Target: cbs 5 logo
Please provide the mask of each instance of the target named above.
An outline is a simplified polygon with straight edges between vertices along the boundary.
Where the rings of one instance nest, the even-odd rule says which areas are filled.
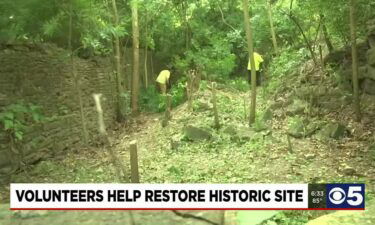
[[[330,202],[335,205],[340,205],[344,203],[346,201],[347,204],[351,206],[358,206],[362,204],[364,200],[363,195],[364,190],[363,190],[362,186],[348,186],[347,191],[348,192],[344,191],[344,189],[340,187],[335,187],[330,190],[328,196]]]

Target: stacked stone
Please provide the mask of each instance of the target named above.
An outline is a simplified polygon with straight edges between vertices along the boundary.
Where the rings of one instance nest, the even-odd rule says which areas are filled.
[[[361,84],[363,91],[369,94],[375,95],[375,19],[368,22],[368,43],[370,48],[368,50],[366,55],[367,63],[367,71],[364,75],[364,79]]]

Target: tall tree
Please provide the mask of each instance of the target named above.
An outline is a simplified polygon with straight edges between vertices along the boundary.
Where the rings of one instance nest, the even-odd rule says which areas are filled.
[[[356,44],[356,15],[355,11],[356,5],[356,0],[349,0],[350,8],[350,23],[352,54],[352,72],[353,70],[352,79],[353,86],[354,100],[354,107],[356,115],[356,120],[359,121],[361,120],[360,101],[359,97],[358,72],[358,60]]]
[[[321,14],[320,16],[322,25],[322,29],[324,40],[328,49],[328,50],[330,53],[334,51],[334,48],[330,38],[328,32],[326,25],[325,19],[324,15]]]
[[[69,25],[68,44],[68,48],[70,56],[71,71],[70,71],[74,81],[77,97],[79,104],[80,109],[80,113],[82,129],[83,140],[84,144],[87,144],[88,142],[89,137],[86,124],[86,119],[84,114],[84,110],[81,91],[79,79],[75,66],[74,53],[72,45],[72,40],[73,20],[73,0],[71,0],[69,5]]]
[[[251,125],[255,122],[256,104],[256,73],[255,66],[253,43],[252,33],[250,21],[249,10],[248,0],[243,0],[243,4],[244,22],[246,34],[247,42],[248,49],[251,67],[251,103],[250,110],[249,125]]]
[[[147,90],[148,86],[148,53],[148,11],[146,7],[145,12],[145,42],[144,49],[145,47],[144,62],[144,86]]]
[[[133,44],[133,62],[132,85],[131,102],[133,115],[138,113],[139,110],[138,107],[139,83],[139,34],[138,13],[138,0],[132,0],[131,4],[132,16],[132,22]]]
[[[125,90],[124,85],[121,67],[121,57],[120,44],[120,40],[118,34],[114,34],[113,36],[114,40],[114,48],[115,70],[116,75],[117,91],[117,120],[122,122],[125,118],[124,107],[124,102],[121,97]],[[116,0],[112,0],[112,5],[113,15],[114,25],[117,29],[119,26],[119,17],[116,2]]]
[[[270,25],[270,28],[272,39],[274,49],[276,56],[278,53],[278,48],[276,36],[273,21],[272,8],[271,1],[267,0],[266,0],[268,16],[269,21]]]

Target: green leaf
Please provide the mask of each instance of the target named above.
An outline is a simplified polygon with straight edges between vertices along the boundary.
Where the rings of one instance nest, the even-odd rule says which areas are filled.
[[[14,125],[13,120],[10,120],[6,119],[2,122],[4,122],[4,126],[5,130],[8,130],[14,128]]]
[[[5,112],[3,115],[4,118],[6,119],[13,120],[14,118],[14,114],[11,112]]]
[[[16,139],[20,141],[23,139],[23,133],[20,131],[16,131],[15,134]]]
[[[257,225],[263,222],[264,221],[269,219],[274,216],[279,212],[277,211],[270,211],[266,210],[268,211],[239,211],[237,214],[237,219],[238,225]]]
[[[33,113],[32,116],[34,121],[38,122],[41,121],[41,115],[37,113]]]

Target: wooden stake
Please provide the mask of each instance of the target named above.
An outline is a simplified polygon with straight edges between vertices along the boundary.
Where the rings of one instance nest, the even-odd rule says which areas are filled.
[[[138,141],[134,140],[130,143],[130,152],[131,170],[131,182],[134,183],[139,183],[139,175],[138,164],[137,147],[137,142]]]
[[[162,127],[166,127],[168,124],[168,123],[172,116],[171,115],[171,108],[172,96],[169,94],[168,93],[165,97],[166,105],[165,113],[164,115],[164,119],[160,122],[162,122]]]
[[[212,100],[213,104],[214,118],[215,125],[214,125],[216,129],[219,129],[220,128],[220,124],[219,119],[217,107],[216,92],[216,83],[214,82],[212,82]]]
[[[288,148],[288,152],[292,154],[293,153],[293,149],[290,137],[287,133],[286,136],[287,136]]]

